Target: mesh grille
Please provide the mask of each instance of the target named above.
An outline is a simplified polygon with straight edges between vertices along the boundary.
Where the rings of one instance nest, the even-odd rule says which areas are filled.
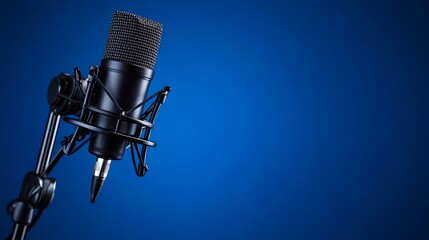
[[[113,14],[104,54],[104,59],[109,59],[135,65],[140,67],[144,67],[153,69],[154,67],[160,43],[163,27],[160,23],[134,14],[118,11]]]

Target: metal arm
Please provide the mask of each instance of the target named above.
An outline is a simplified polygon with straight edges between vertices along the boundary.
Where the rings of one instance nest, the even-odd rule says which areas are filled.
[[[62,118],[62,114],[70,113],[71,109],[67,106],[71,101],[58,101],[57,96],[62,96],[63,89],[58,86],[66,81],[72,85],[81,80],[79,69],[75,68],[75,78],[71,78],[69,75],[61,74],[52,80],[48,93],[49,96],[48,100],[51,106],[51,110],[46,124],[45,131],[40,150],[35,170],[34,172],[30,172],[25,176],[18,199],[11,201],[8,206],[8,211],[12,218],[14,225],[12,232],[8,239],[17,240],[23,240],[27,232],[38,219],[51,202],[53,198],[56,185],[55,178],[48,178],[48,175],[64,154],[71,154],[75,149],[75,142],[85,137],[85,132],[77,128],[73,137],[69,137],[64,140],[60,149],[51,161],[51,157],[57,135],[60,122]],[[70,98],[80,92],[73,90],[67,98]],[[38,210],[36,215],[34,215],[34,209]]]
[[[36,166],[35,171],[27,173],[22,185],[21,192],[18,199],[11,201],[8,206],[8,211],[14,222],[12,233],[8,238],[14,240],[23,240],[30,224],[32,223],[34,209],[38,210],[40,214],[50,203],[53,197],[56,183],[54,178],[41,177],[40,173],[44,171],[48,166],[54,145],[61,117],[62,116],[50,112],[48,118],[42,143],[39,154],[39,157]]]
[[[38,159],[35,171],[36,174],[39,174],[45,170],[49,163],[54,145],[61,118],[61,116],[57,115],[50,111],[48,120],[45,128],[45,132],[44,136],[40,150]]]

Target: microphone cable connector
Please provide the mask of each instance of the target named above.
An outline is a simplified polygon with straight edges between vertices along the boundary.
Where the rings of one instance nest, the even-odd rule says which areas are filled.
[[[98,158],[97,159],[94,168],[94,173],[92,177],[91,190],[91,203],[94,203],[96,199],[100,192],[108,173],[110,167],[111,161],[110,159]]]

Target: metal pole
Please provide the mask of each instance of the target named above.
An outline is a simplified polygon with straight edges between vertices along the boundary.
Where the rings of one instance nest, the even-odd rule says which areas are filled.
[[[35,172],[36,174],[40,174],[41,173],[45,170],[49,163],[54,145],[59,125],[61,118],[61,116],[53,113],[54,112],[50,112],[48,120],[45,128],[45,132],[40,150],[38,159]]]
[[[41,145],[37,163],[35,173],[39,175],[44,172],[47,167],[48,167],[55,141],[61,117],[62,116],[50,112],[46,125],[43,140]],[[15,221],[11,236],[13,240],[24,240],[26,234],[28,221],[27,223],[19,222]],[[32,206],[28,204],[25,208],[32,211]],[[31,223],[32,215],[29,219]]]
[[[24,240],[25,235],[27,228],[27,226],[23,224],[16,223],[14,226],[12,234],[12,240]]]

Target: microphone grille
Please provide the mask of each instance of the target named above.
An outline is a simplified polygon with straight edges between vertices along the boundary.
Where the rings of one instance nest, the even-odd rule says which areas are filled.
[[[160,43],[163,27],[161,23],[130,13],[117,11],[113,13],[109,32],[103,58],[117,61],[148,68],[153,69],[154,67]]]

